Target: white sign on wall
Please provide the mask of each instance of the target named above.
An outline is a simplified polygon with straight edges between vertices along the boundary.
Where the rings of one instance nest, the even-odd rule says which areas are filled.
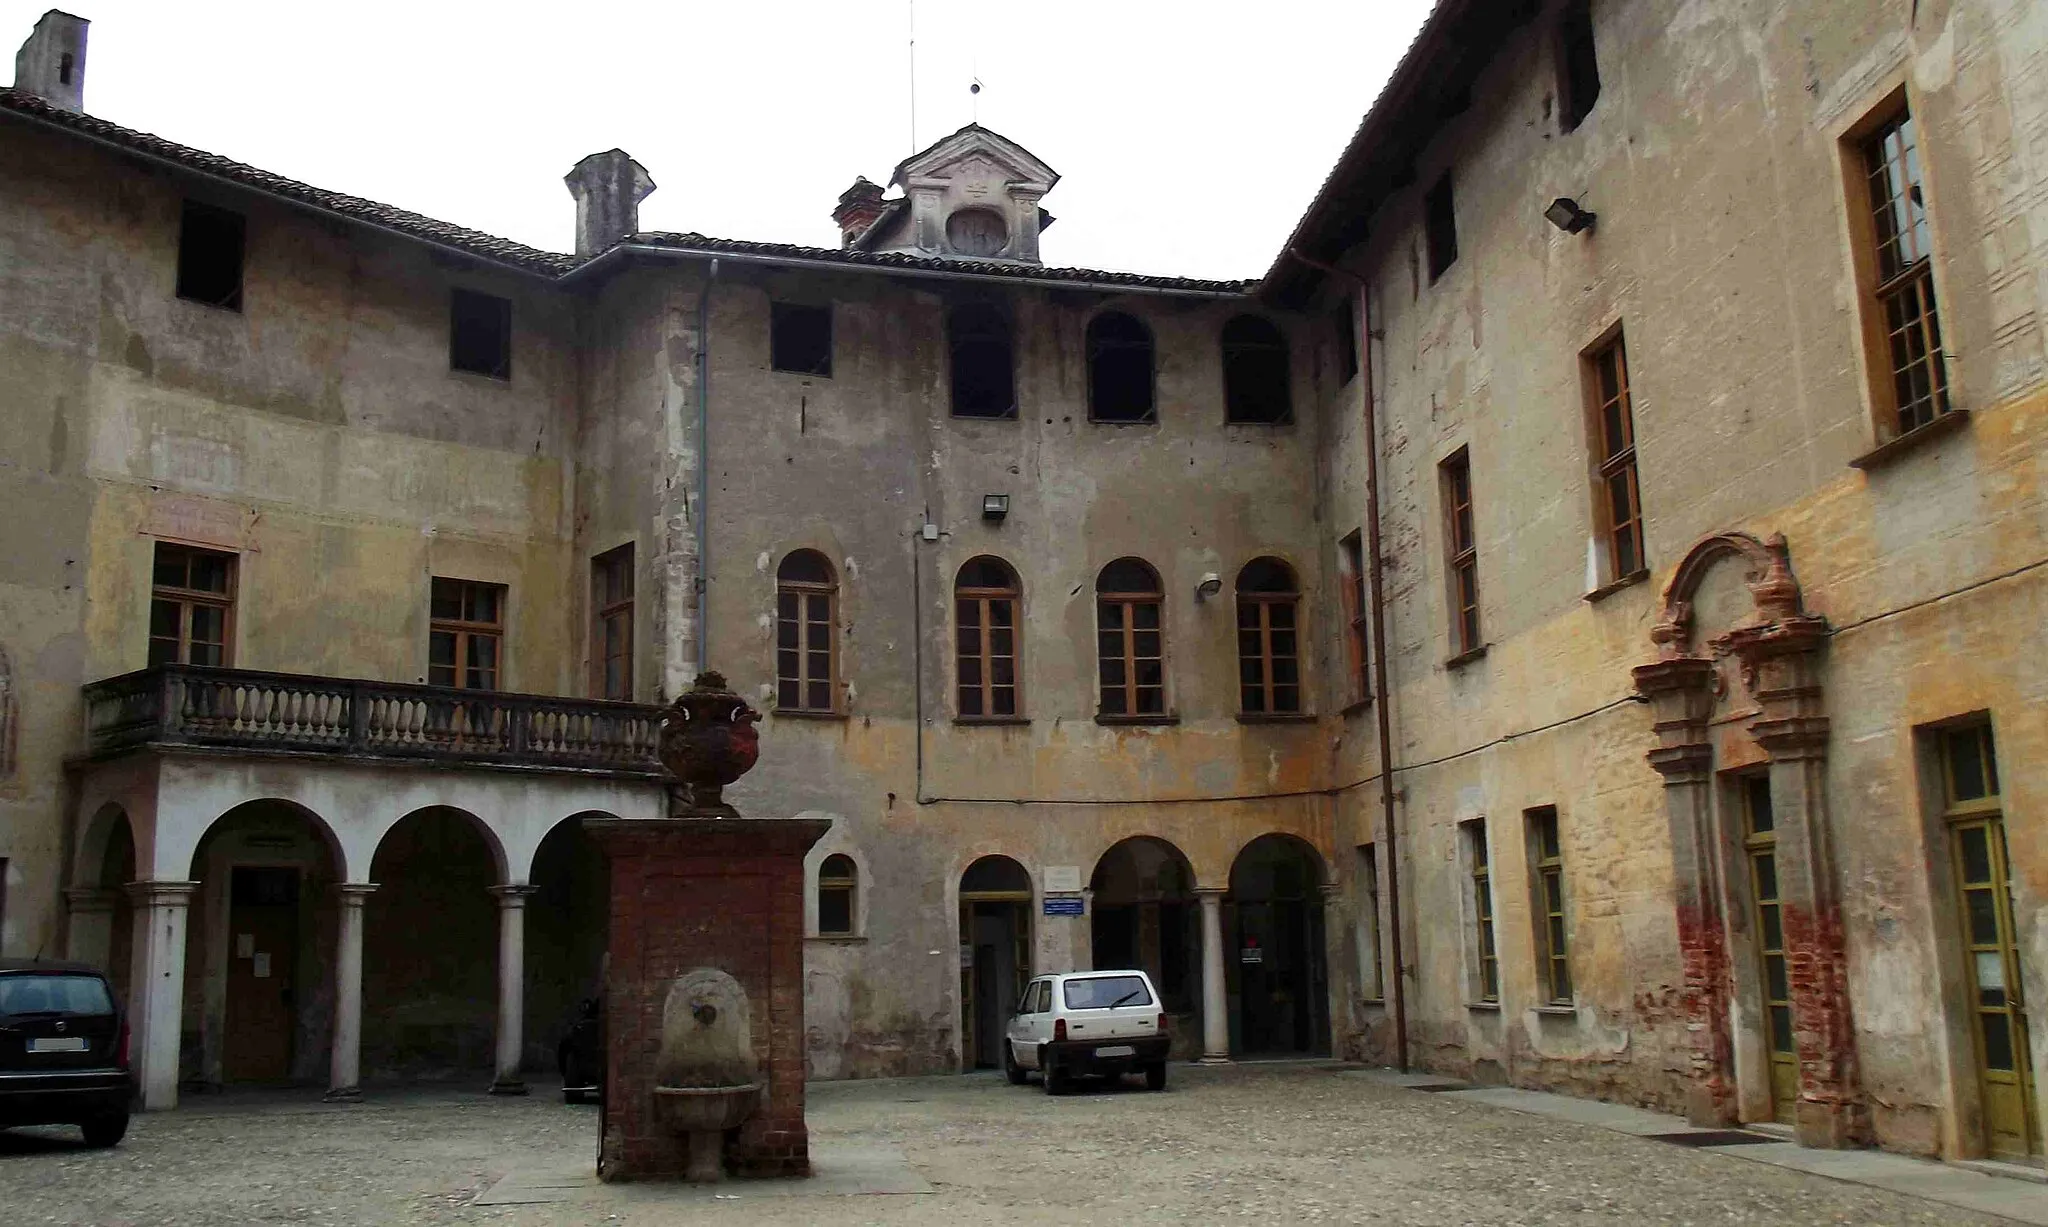
[[[1079,866],[1048,866],[1043,871],[1043,881],[1044,891],[1049,894],[1068,893],[1079,893],[1083,887]]]

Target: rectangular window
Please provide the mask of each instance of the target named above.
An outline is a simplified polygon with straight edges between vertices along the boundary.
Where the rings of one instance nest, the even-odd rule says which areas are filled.
[[[468,689],[497,690],[502,660],[503,611],[506,588],[502,585],[436,577],[431,580],[429,682],[435,685]]]
[[[1593,108],[1599,96],[1601,85],[1597,61],[1589,0],[1575,0],[1564,9],[1559,28],[1560,92],[1560,115],[1562,132],[1571,132],[1581,124]]]
[[[827,858],[821,866],[818,881],[818,931],[820,935],[852,935],[855,931],[857,869],[850,857],[843,854],[836,854]]]
[[[1359,373],[1359,355],[1356,316],[1353,297],[1347,293],[1339,302],[1334,319],[1337,347],[1339,385],[1347,384]]]
[[[1460,822],[1460,830],[1465,842],[1470,878],[1473,927],[1473,987],[1476,1001],[1494,1003],[1499,1001],[1498,963],[1494,923],[1494,911],[1489,858],[1484,818]]]
[[[1586,362],[1595,444],[1596,524],[1604,542],[1609,581],[1619,580],[1643,570],[1646,565],[1642,536],[1640,493],[1632,419],[1632,403],[1623,335],[1618,332],[1586,355]]]
[[[1473,652],[1482,647],[1477,579],[1476,542],[1468,449],[1461,449],[1440,465],[1447,572],[1450,582],[1451,637],[1454,657]]]
[[[1432,284],[1457,261],[1458,253],[1451,175],[1447,171],[1428,192],[1425,198],[1425,229],[1429,277]]]
[[[245,249],[245,218],[239,213],[187,200],[183,205],[178,252],[176,293],[179,298],[234,311],[242,310]]]
[[[1879,377],[1875,382],[1881,413],[1888,417],[1891,434],[1902,434],[1932,422],[1951,408],[1932,272],[1931,234],[1914,121],[1901,97],[1893,111],[1857,142],[1859,168],[1866,187],[1869,225],[1862,229],[1869,249],[1871,299],[1867,306],[1879,341]]]
[[[237,558],[231,554],[160,542],[155,545],[148,659],[148,665],[181,664],[224,666],[231,664],[231,637]]]
[[[1363,702],[1371,697],[1369,610],[1362,532],[1356,531],[1340,541],[1340,573],[1347,630],[1347,652],[1355,702]]]
[[[826,377],[832,376],[832,307],[779,302],[772,302],[771,307],[771,365],[774,370]]]
[[[509,381],[511,370],[511,303],[507,299],[456,287],[451,293],[450,363],[452,370],[468,372]]]
[[[957,692],[958,714],[963,717],[1013,717],[1019,714],[1017,678],[1017,589],[1005,574],[990,568],[988,573],[974,576],[974,585],[964,580],[956,589],[957,635]]]
[[[1383,961],[1380,938],[1380,896],[1376,843],[1357,846],[1362,896],[1356,930],[1358,945],[1360,996],[1366,1000],[1375,1001],[1384,998]]]
[[[1574,997],[1569,964],[1569,940],[1564,901],[1564,871],[1557,813],[1554,807],[1540,807],[1526,812],[1531,865],[1535,865],[1533,909],[1536,919],[1539,981],[1549,1005],[1570,1005]]]
[[[1162,605],[1157,595],[1102,594],[1098,600],[1099,670],[1102,714],[1112,716],[1164,714]]]
[[[820,571],[812,578],[779,577],[777,592],[777,710],[829,713],[836,712],[836,643],[836,585],[830,582],[829,573]]]
[[[593,660],[593,692],[601,699],[631,701],[634,688],[633,661],[635,575],[633,545],[628,543],[595,557],[592,562]]]

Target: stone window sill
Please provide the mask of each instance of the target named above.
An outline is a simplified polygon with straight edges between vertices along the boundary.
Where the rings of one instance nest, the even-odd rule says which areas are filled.
[[[1534,1007],[1534,1012],[1539,1015],[1553,1017],[1576,1018],[1577,1012],[1575,1004],[1563,1003],[1551,1003]]]
[[[1340,715],[1346,717],[1358,715],[1369,710],[1372,704],[1372,696],[1367,696],[1349,703],[1340,710]]]
[[[1031,718],[1024,716],[957,716],[952,721],[955,725],[966,726],[1025,726],[1031,723]]]
[[[1239,713],[1236,718],[1240,724],[1268,724],[1313,723],[1317,718],[1313,713]]]
[[[788,718],[814,720],[841,721],[849,719],[848,713],[837,711],[821,711],[802,709],[784,709],[776,708],[771,710],[770,714],[778,718]]]
[[[1382,997],[1366,997],[1360,999],[1359,1004],[1364,1007],[1380,1009],[1386,1008],[1386,1000]]]
[[[1094,718],[1096,723],[1103,725],[1164,726],[1178,725],[1181,721],[1177,715],[1153,714],[1125,715],[1098,713]]]
[[[1446,670],[1454,670],[1481,659],[1487,655],[1489,648],[1488,644],[1483,644],[1453,656],[1444,661],[1443,666]]]
[[[805,940],[812,943],[839,945],[858,945],[865,944],[868,940],[864,935],[848,934],[809,934]]]
[[[1582,599],[1589,603],[1596,603],[1618,592],[1642,582],[1648,578],[1650,573],[1647,569],[1638,569],[1584,594]]]
[[[1502,1007],[1498,1001],[1470,1001],[1465,1004],[1465,1008],[1470,1012],[1499,1014]]]
[[[1867,471],[1885,466],[1899,457],[1941,438],[1967,429],[1970,415],[1967,409],[1951,409],[1928,423],[1882,443],[1870,451],[1849,461],[1851,467]]]

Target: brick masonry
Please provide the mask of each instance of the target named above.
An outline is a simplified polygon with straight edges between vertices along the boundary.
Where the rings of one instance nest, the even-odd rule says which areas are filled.
[[[726,1170],[746,1176],[800,1176],[810,1174],[804,1110],[803,996],[804,854],[830,828],[826,821],[786,819],[670,819],[654,821],[595,820],[585,825],[609,860],[612,901],[605,1006],[607,1069],[598,1174],[607,1181],[682,1178],[687,1156],[686,1139],[656,1126],[651,1097],[666,992],[677,977],[696,967],[716,967],[737,979],[748,995],[754,1041],[766,1087],[758,1112],[726,1137]]]

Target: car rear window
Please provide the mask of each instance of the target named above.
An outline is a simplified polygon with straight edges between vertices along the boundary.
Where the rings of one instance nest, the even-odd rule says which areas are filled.
[[[1063,992],[1066,1008],[1071,1009],[1103,1009],[1121,1007],[1148,1006],[1152,1004],[1152,997],[1143,978],[1136,976],[1108,976],[1065,981]]]
[[[57,1012],[76,1014],[111,1014],[113,1006],[104,982],[96,976],[35,973],[0,974],[0,1015]]]

